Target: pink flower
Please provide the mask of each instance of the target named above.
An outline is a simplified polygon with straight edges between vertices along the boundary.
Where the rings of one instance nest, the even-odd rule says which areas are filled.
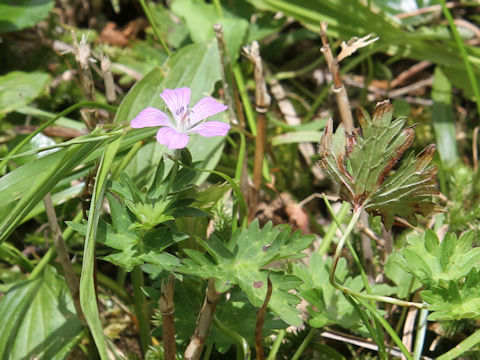
[[[166,104],[173,118],[173,121],[162,111],[152,107],[148,107],[143,110],[132,120],[130,124],[132,128],[155,127],[160,127],[155,137],[159,143],[165,145],[170,149],[178,149],[186,147],[189,140],[189,134],[197,133],[205,137],[221,136],[225,136],[230,128],[230,125],[219,121],[212,121],[204,122],[205,119],[218,113],[225,111],[227,107],[211,97],[206,97],[197,102],[191,109],[188,108],[190,100],[191,90],[186,87],[175,89],[165,89],[161,95],[160,95]]]

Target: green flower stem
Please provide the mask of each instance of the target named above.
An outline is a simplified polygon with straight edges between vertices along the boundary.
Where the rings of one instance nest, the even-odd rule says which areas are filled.
[[[367,312],[359,306],[357,302],[355,301],[353,297],[348,294],[344,293],[344,295],[347,300],[353,307],[356,312],[359,316],[362,321],[370,334],[377,345],[381,343],[381,338],[383,338],[383,335],[380,339],[378,333],[373,327],[370,321],[371,319]]]
[[[292,357],[291,360],[298,360],[303,353],[304,352],[311,341],[316,331],[316,329],[315,328],[311,328],[299,347]]]
[[[150,330],[147,312],[148,307],[146,300],[145,295],[141,289],[144,283],[143,273],[140,266],[135,266],[132,271],[131,276],[133,287],[134,302],[135,312],[137,317],[140,335],[140,341],[143,354],[146,354],[150,343]]]
[[[317,110],[322,103],[325,98],[328,94],[330,90],[330,86],[324,86],[322,90],[320,92],[316,97],[313,103],[307,113],[304,119],[304,123],[309,123],[312,118],[315,114]]]
[[[209,343],[211,344],[207,344],[207,345],[204,352],[203,360],[209,360],[211,353],[212,352],[214,343]]]
[[[456,359],[462,354],[470,349],[474,346],[480,343],[480,330],[478,330],[475,332],[453,348],[451,350],[436,358],[436,360],[451,360]]]
[[[359,269],[361,276],[366,292],[370,295],[372,294],[372,290],[366,274],[363,267],[361,262],[355,250],[347,238],[346,243]],[[377,333],[378,339],[377,343],[379,347],[379,354],[381,359],[386,359],[388,358],[385,346],[384,339],[384,334],[380,323],[375,317],[374,320],[375,326]],[[375,302],[371,299],[371,306],[375,308]],[[371,332],[372,336],[375,335]]]
[[[142,8],[145,13],[150,24],[157,38],[167,55],[171,55],[171,52],[167,45],[163,39],[150,11],[150,10],[145,2],[145,0],[139,0],[140,3]]]
[[[121,287],[124,287],[125,285],[125,284],[127,273],[125,269],[120,267],[121,268],[118,268],[116,276],[116,284]]]
[[[278,333],[276,337],[274,342],[271,347],[270,352],[266,360],[275,360],[276,358],[276,356],[280,348],[282,342],[286,334],[286,330],[285,329],[281,329]]]
[[[346,243],[358,267],[366,290],[368,294],[371,294],[371,288],[369,283],[367,277],[360,260],[356,252],[351,244],[347,238]],[[343,232],[341,228],[341,224],[342,220],[338,220],[328,200],[324,193],[322,197],[337,227]],[[350,207],[348,203],[344,202],[342,205],[342,208],[344,204],[349,209]]]
[[[342,223],[350,208],[350,204],[346,202],[343,202],[340,209],[337,214],[333,216],[334,222],[330,226],[325,235],[318,250],[319,256],[324,256],[327,252],[334,237],[336,232],[339,228],[339,224]],[[327,207],[331,214],[335,214],[328,201],[324,196],[325,203],[327,204]]]
[[[245,157],[246,145],[245,136],[242,132],[238,132],[240,139],[240,144],[235,173],[235,180],[237,183],[241,183],[242,171]],[[236,230],[238,225],[237,224],[238,201],[235,201],[232,211],[232,226],[231,224],[232,231],[232,235]]]
[[[363,209],[360,207],[353,209],[353,215],[350,221],[337,246],[334,256],[333,261],[333,265],[330,273],[329,280],[332,285],[337,289],[343,292],[351,295],[357,298],[363,298],[369,300],[379,301],[394,304],[399,306],[403,306],[414,307],[421,309],[428,307],[426,304],[405,301],[390,297],[373,295],[361,293],[345,287],[336,282],[335,281],[335,272],[340,256],[342,250],[346,240],[352,231],[359,218],[360,214]]]
[[[213,317],[213,322],[216,327],[222,332],[229,337],[236,341],[239,347],[242,350],[243,354],[243,356],[239,358],[245,360],[250,360],[251,358],[251,354],[249,345],[246,339],[236,332],[232,330],[223,324],[218,320],[216,316]]]
[[[424,344],[427,327],[427,319],[429,312],[427,309],[421,309],[420,312],[418,319],[417,333],[416,334],[414,348],[413,360],[419,360],[421,359],[421,355]]]
[[[398,335],[387,321],[383,317],[383,316],[379,314],[376,308],[371,305],[367,302],[359,298],[355,299],[363,306],[368,309],[373,316],[374,316],[377,321],[379,321],[384,328],[390,336],[394,342],[400,349],[403,354],[407,360],[413,360],[413,359],[408,350],[402,342]]]
[[[403,306],[402,311],[398,320],[395,328],[395,332],[399,333],[405,321],[407,314],[408,310],[405,306],[404,308]],[[410,294],[412,290],[415,280],[416,279],[412,276],[407,294]]]
[[[234,63],[232,67],[233,72],[240,96],[241,97],[245,113],[250,130],[253,136],[256,136],[257,132],[255,117],[252,105],[249,98],[242,72],[238,64],[239,63]]]
[[[125,169],[132,159],[143,145],[143,141],[138,141],[140,142],[135,143],[132,147],[117,166],[114,167],[111,173],[111,180],[115,180],[119,176],[121,172]]]
[[[14,147],[0,163],[0,171],[4,168],[10,159],[9,158],[14,155],[35,136],[44,130],[49,126],[59,119],[74,111],[79,108],[86,107],[103,109],[111,112],[115,112],[117,108],[113,106],[96,102],[86,101],[85,102],[81,102],[71,106],[56,115],[41,125],[34,131],[27,136]]]
[[[318,66],[324,62],[324,58],[322,57],[318,57],[318,58],[303,68],[296,70],[277,72],[274,76],[277,80],[281,80],[295,78],[302,75],[306,74],[312,71],[318,67]]]

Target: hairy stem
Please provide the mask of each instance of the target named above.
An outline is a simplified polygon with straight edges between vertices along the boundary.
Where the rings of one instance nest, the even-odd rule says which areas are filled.
[[[175,310],[174,303],[174,290],[175,278],[173,274],[170,274],[166,284],[162,283],[161,292],[162,294],[159,300],[159,307],[162,316],[163,334],[163,343],[165,360],[175,360],[176,356],[175,331],[174,320],[175,315],[174,314]]]
[[[249,221],[253,220],[255,216],[255,210],[258,204],[259,198],[259,193],[261,188],[262,182],[263,161],[265,153],[266,133],[266,113],[270,105],[271,99],[267,91],[262,62],[258,43],[255,40],[251,45],[243,48],[243,51],[246,57],[253,63],[254,67],[255,93],[255,97],[257,116],[257,133],[255,138],[254,171],[253,179],[254,185],[253,190],[251,194],[249,206]]]
[[[205,299],[197,319],[196,327],[188,345],[185,351],[184,358],[186,360],[198,360],[200,357],[204,347],[205,343],[216,307],[221,295],[222,294],[216,292],[215,287],[215,279],[209,279],[206,291]]]

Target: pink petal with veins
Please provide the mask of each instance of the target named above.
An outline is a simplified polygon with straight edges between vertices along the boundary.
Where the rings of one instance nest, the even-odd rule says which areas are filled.
[[[178,132],[174,129],[169,127],[161,127],[156,134],[156,138],[159,143],[164,145],[171,149],[178,149],[186,147],[189,140],[189,136],[185,133]]]
[[[190,123],[193,125],[205,119],[218,113],[226,110],[229,107],[220,103],[212,97],[205,97],[198,101],[195,105],[191,110]]]
[[[155,108],[151,107],[148,107],[143,110],[131,121],[130,126],[133,128],[139,128],[161,126],[171,126],[170,120],[167,115],[163,112]]]
[[[225,136],[228,132],[230,128],[230,125],[222,122],[216,121],[208,121],[197,125],[190,129],[188,133],[193,132],[200,134],[202,136],[206,137],[221,136]]]
[[[172,114],[175,118],[175,120],[180,119],[182,114],[186,113],[189,105],[191,93],[190,89],[186,87],[175,89],[165,89],[160,96],[164,101]]]

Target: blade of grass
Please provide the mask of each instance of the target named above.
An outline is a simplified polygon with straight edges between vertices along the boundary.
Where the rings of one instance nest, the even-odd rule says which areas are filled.
[[[59,113],[55,116],[44,123],[35,130],[16,145],[0,163],[0,171],[5,167],[8,162],[10,157],[14,155],[26,144],[36,135],[44,130],[49,126],[59,119],[68,114],[80,108],[84,107],[99,108],[114,112],[116,111],[116,107],[108,105],[95,102],[85,101],[87,102],[81,102],[71,106]]]
[[[443,13],[448,22],[462,59],[464,64],[465,70],[466,72],[474,93],[477,106],[477,111],[480,115],[480,92],[475,74],[471,63],[468,58],[468,54],[465,46],[462,40],[449,9],[447,8],[446,4],[446,0],[442,0],[441,3]]]
[[[108,360],[107,347],[99,316],[98,305],[96,299],[94,280],[95,246],[96,233],[104,196],[108,175],[117,151],[123,138],[121,137],[108,145],[101,159],[93,191],[85,238],[84,253],[81,277],[80,282],[80,301],[82,309],[102,360]]]
[[[26,192],[13,209],[3,220],[0,224],[0,242],[3,242],[13,231],[22,220],[43,198],[52,188],[74,168],[77,166],[103,142],[100,141],[95,144],[80,144],[72,146],[68,149],[58,163],[50,169]]]
[[[400,349],[406,358],[408,360],[413,360],[413,359],[407,348],[405,346],[398,335],[387,321],[383,317],[383,316],[379,314],[377,310],[366,301],[359,298],[355,299],[363,306],[369,310],[371,314],[375,317],[375,319],[379,321],[383,327],[387,332],[395,343]]]

